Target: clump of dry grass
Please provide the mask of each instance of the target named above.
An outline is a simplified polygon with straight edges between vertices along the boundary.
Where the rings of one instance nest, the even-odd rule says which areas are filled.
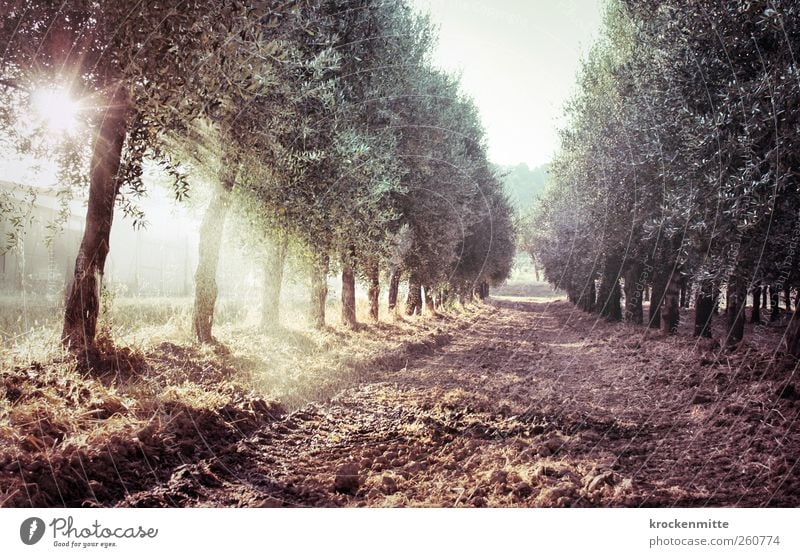
[[[267,402],[227,369],[198,354],[195,366],[167,368],[156,355],[121,350],[116,362],[120,367],[87,374],[80,372],[77,363],[67,358],[12,368],[3,372],[0,389],[0,506],[41,506],[105,504],[161,479],[164,469],[200,452],[213,453],[216,448],[222,449],[234,439],[284,414],[278,403]],[[126,367],[136,370],[136,375],[119,372]]]

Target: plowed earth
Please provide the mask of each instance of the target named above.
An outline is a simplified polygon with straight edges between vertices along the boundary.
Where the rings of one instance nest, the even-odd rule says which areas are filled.
[[[564,301],[547,302],[500,300],[449,335],[449,343],[416,354],[411,350],[402,364],[380,366],[326,402],[312,403],[286,415],[273,412],[270,418],[244,429],[231,428],[222,436],[210,417],[207,445],[199,428],[198,450],[167,468],[150,462],[160,480],[106,504],[138,506],[795,506],[800,504],[800,436],[796,365],[777,354],[780,332],[775,330],[768,347],[741,346],[735,353],[723,353],[713,341],[698,342],[685,332],[670,339],[644,329],[606,323],[578,311]]]

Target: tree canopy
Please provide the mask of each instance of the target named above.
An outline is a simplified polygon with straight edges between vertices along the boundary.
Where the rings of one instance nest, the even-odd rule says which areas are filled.
[[[377,289],[381,269],[403,274],[429,293],[456,290],[465,298],[503,280],[509,272],[514,232],[509,204],[486,154],[484,134],[475,106],[461,91],[457,79],[434,68],[428,58],[436,34],[426,18],[414,12],[406,0],[220,2],[216,0],[165,3],[67,2],[2,0],[0,91],[21,106],[44,84],[62,85],[79,104],[89,133],[66,138],[59,143],[65,197],[89,185],[87,224],[67,302],[63,341],[73,349],[92,354],[102,278],[114,205],[121,205],[136,219],[142,218],[134,199],[145,191],[142,163],[155,160],[172,176],[178,198],[191,192],[186,167],[199,169],[218,184],[202,224],[195,310],[198,339],[210,343],[216,286],[215,278],[224,221],[230,204],[242,205],[261,233],[289,238],[310,256],[317,298],[324,300],[321,281],[331,268],[341,268],[344,283],[360,276]],[[0,125],[19,149],[31,151],[33,132],[19,128],[22,110],[3,110]],[[14,213],[10,203],[1,204],[5,215]],[[316,320],[324,323],[324,304]]]
[[[797,286],[798,193],[794,142],[798,126],[800,83],[793,54],[800,44],[797,5],[792,2],[609,2],[603,34],[583,64],[578,90],[568,109],[569,123],[562,133],[562,147],[550,170],[552,185],[534,216],[532,250],[544,265],[548,279],[566,290],[573,301],[611,319],[620,319],[620,278],[625,288],[626,317],[641,323],[642,290],[652,289],[649,324],[675,332],[678,316],[673,306],[676,287],[684,288],[697,303],[695,334],[708,335],[713,306],[720,291],[726,291],[728,322],[726,342],[734,346],[742,339],[746,296],[767,287],[782,294]]]

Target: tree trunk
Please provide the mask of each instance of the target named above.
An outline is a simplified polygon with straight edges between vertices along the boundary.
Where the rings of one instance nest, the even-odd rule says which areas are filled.
[[[578,294],[575,288],[567,288],[567,296],[569,301],[574,304],[580,309],[584,311],[591,312],[594,305],[594,299],[596,295],[594,287],[594,280],[591,278],[588,282],[586,287]]]
[[[591,313],[596,310],[597,300],[597,291],[594,278],[589,280],[588,287],[588,292],[582,297],[583,303],[583,308],[586,312]]]
[[[671,274],[666,287],[664,295],[664,300],[661,310],[661,328],[663,332],[669,335],[673,335],[677,333],[680,318],[679,305],[680,288],[681,279],[679,271],[676,268]]]
[[[600,315],[611,321],[620,321],[622,318],[621,301],[621,291],[618,276],[619,266],[614,259],[608,258],[603,271],[597,298],[597,303],[600,307]]]
[[[368,289],[369,311],[369,316],[370,320],[377,322],[379,318],[380,278],[379,264],[376,259],[375,261],[369,263],[368,276],[369,285]]]
[[[779,305],[780,297],[780,292],[776,287],[771,285],[769,288],[770,302],[770,321],[774,322],[780,319],[780,309]]]
[[[699,337],[712,338],[711,329],[711,323],[713,315],[714,301],[714,291],[713,284],[706,280],[700,285],[695,306],[695,314],[694,335]]]
[[[279,236],[271,241],[267,249],[267,255],[264,266],[264,278],[262,308],[261,328],[265,329],[279,322],[280,297],[286,257],[288,250],[288,235],[279,232]]]
[[[641,266],[637,263],[633,263],[628,269],[625,274],[624,284],[625,300],[625,321],[639,325],[643,324],[642,285],[638,282],[641,270]]]
[[[329,264],[328,254],[323,254],[317,256],[312,264],[311,271],[311,287],[310,292],[311,296],[309,312],[309,322],[312,327],[316,329],[322,329],[325,325],[325,313],[327,297],[327,279]]]
[[[784,296],[785,304],[787,312],[791,312],[791,288],[789,284],[784,285]]]
[[[199,238],[199,257],[195,277],[194,324],[196,336],[199,342],[206,344],[212,344],[216,342],[212,334],[214,310],[218,292],[216,277],[223,231],[228,209],[230,192],[233,186],[235,176],[231,174],[214,194],[204,216],[200,229]]]
[[[649,302],[650,300],[650,288],[649,284],[645,284],[644,287],[643,301]]]
[[[683,293],[686,297],[681,304],[681,308],[688,309],[692,304],[692,281],[684,277],[683,281],[680,283],[683,284]]]
[[[796,358],[800,358],[800,305],[796,305],[787,333],[787,352]]]
[[[680,281],[680,285],[679,286],[680,290],[680,294],[679,307],[684,308],[688,307],[687,300],[688,298],[687,293],[687,289],[688,285],[686,279]]]
[[[444,308],[448,300],[449,293],[448,289],[444,288],[440,291],[438,298],[438,302],[437,306],[440,311],[444,311]]]
[[[760,284],[754,287],[753,292],[753,305],[751,315],[751,323],[760,323],[761,319],[760,313],[762,293],[762,289]]]
[[[434,300],[432,293],[432,289],[426,285],[423,289],[424,293],[424,297],[425,313],[431,315],[436,315]]]
[[[661,324],[661,304],[662,306],[665,291],[665,287],[660,276],[654,276],[651,288],[651,292],[648,319],[649,317],[648,327],[654,329],[659,329]]]
[[[88,205],[85,220],[85,228],[73,271],[73,279],[66,298],[62,342],[70,351],[77,353],[94,354],[96,329],[100,308],[100,295],[105,263],[109,250],[109,241],[116,197],[120,187],[119,174],[121,156],[127,130],[128,105],[126,95],[118,89],[106,110],[93,148]]]
[[[469,302],[469,287],[461,285],[458,289],[458,301],[461,306],[466,306]]]
[[[417,313],[421,314],[422,308],[422,300],[421,283],[416,272],[412,271],[409,280],[409,289],[406,304],[406,315],[410,316]]]
[[[767,308],[768,296],[768,290],[767,286],[763,286],[762,289],[762,298],[761,307],[765,309]]]
[[[740,279],[732,279],[728,285],[728,294],[729,306],[727,309],[727,320],[728,328],[726,341],[726,345],[730,347],[737,345],[742,340],[744,333],[745,316],[744,307],[746,300],[746,288]]]
[[[401,277],[401,272],[398,268],[391,272],[388,295],[388,302],[387,306],[390,314],[393,314],[396,310],[399,286]]]
[[[725,298],[725,302],[726,306],[725,310],[725,314],[728,314],[730,305],[730,301],[731,289],[727,287],[726,286]]]
[[[342,324],[351,329],[357,328],[355,297],[355,274],[351,263],[352,259],[345,257],[342,262],[342,267],[341,280],[342,284],[341,293],[341,318]]]

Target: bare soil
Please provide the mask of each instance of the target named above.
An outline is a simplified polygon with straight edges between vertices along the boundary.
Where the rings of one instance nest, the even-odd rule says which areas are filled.
[[[601,322],[563,302],[495,301],[493,309],[480,314],[437,350],[410,358],[403,367],[378,370],[359,385],[345,389],[327,402],[308,405],[237,440],[226,452],[182,467],[163,485],[126,497],[122,505],[329,506],[793,506],[800,504],[800,429],[797,422],[800,406],[794,380],[797,366],[771,354],[742,348],[738,354],[721,354],[715,343],[684,337],[647,336],[645,329]]]

